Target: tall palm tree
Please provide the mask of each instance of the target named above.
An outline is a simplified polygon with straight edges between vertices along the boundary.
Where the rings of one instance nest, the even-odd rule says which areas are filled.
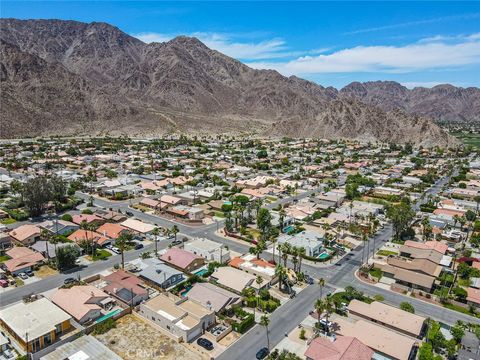
[[[283,232],[284,222],[286,214],[286,212],[282,205],[282,207],[279,211],[279,224],[280,232]]]
[[[268,325],[270,324],[270,320],[268,316],[263,314],[260,320],[260,325],[265,327],[266,331],[267,343],[267,348],[269,351],[270,347],[269,334],[269,330]]]
[[[292,250],[292,246],[288,243],[286,241],[283,245],[283,251],[282,256],[284,263],[284,267],[287,267],[287,263],[289,252],[290,254]]]
[[[323,294],[323,287],[325,286],[326,282],[324,278],[319,278],[318,280],[318,284],[320,288],[320,298],[322,298]]]
[[[324,301],[320,298],[316,300],[314,304],[315,311],[317,312],[317,324],[319,330],[320,328],[320,322],[321,316],[325,310],[325,305]]]
[[[50,237],[51,239],[51,235],[49,231],[45,229],[42,229],[40,235],[40,237],[44,240],[46,245],[45,244],[47,258],[48,260],[50,259],[49,252],[49,248],[48,248]]]
[[[286,277],[286,268],[280,264],[278,264],[275,269],[275,275],[278,277],[279,281],[279,290],[281,290],[282,283],[284,280],[285,275]]]
[[[178,226],[177,225],[173,225],[172,229],[170,231],[172,235],[173,233],[175,241],[177,240],[177,235],[179,232]]]
[[[333,301],[330,295],[327,295],[325,299],[324,298],[325,314],[327,326],[327,332],[329,332],[329,328],[328,323],[329,315],[332,313],[333,309]]]
[[[128,244],[131,242],[132,238],[132,233],[128,232],[122,232],[116,240],[115,243],[116,247],[120,250],[121,254],[121,259],[122,269],[124,269],[124,262],[125,264],[124,257],[124,253],[127,248]]]
[[[298,272],[301,272],[302,261],[304,256],[306,252],[306,249],[303,247],[298,247],[297,250],[299,258],[299,263]]]
[[[291,250],[292,256],[293,269],[295,273],[297,271],[298,257],[298,248],[294,246]]]
[[[256,307],[258,307],[258,303],[260,287],[263,282],[264,282],[264,278],[260,276],[257,276],[255,281],[258,286],[257,292],[256,295]]]
[[[154,236],[155,250],[155,255],[158,256],[158,236],[160,233],[160,229],[157,227],[155,227],[152,231],[152,235]]]

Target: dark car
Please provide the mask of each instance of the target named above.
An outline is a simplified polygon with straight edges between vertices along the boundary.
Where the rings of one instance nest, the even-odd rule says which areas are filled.
[[[265,347],[262,347],[256,354],[256,359],[261,360],[265,358],[269,354],[269,350]]]
[[[68,279],[67,277],[64,281],[64,283],[65,285],[69,285],[74,283],[77,281],[73,278],[69,277]]]
[[[34,276],[34,272],[31,270],[26,270],[25,272],[29,277],[33,277]]]
[[[212,342],[205,338],[199,338],[196,343],[207,350],[212,350],[214,347]]]
[[[135,245],[134,249],[137,250],[141,249],[145,246],[143,244],[139,243]]]
[[[175,245],[181,245],[182,243],[182,241],[178,239],[171,242],[173,243],[170,244]]]
[[[125,212],[126,214],[127,215],[131,217],[135,216],[134,215],[131,211],[127,211]]]

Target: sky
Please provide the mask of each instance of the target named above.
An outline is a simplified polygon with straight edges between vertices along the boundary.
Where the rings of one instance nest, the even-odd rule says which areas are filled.
[[[332,2],[272,2],[238,1],[234,2],[98,1],[4,1],[0,2],[0,16],[24,19],[41,18],[75,20],[85,22],[99,21],[109,23],[145,42],[167,41],[179,35],[196,36],[208,46],[241,61],[254,68],[274,69],[287,76],[294,75],[314,81],[324,86],[342,87],[353,81],[394,80],[410,88],[417,86],[431,87],[443,82],[464,87],[473,86],[480,87],[480,2],[391,1],[381,2],[340,1]]]

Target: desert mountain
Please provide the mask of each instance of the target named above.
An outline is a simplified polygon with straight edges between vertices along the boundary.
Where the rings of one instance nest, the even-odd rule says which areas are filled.
[[[417,87],[410,90],[397,82],[387,81],[377,81],[364,83],[354,82],[340,90],[341,96],[359,100],[370,105],[377,106],[384,110],[388,111],[398,109],[402,110],[410,114],[428,117],[437,121],[455,122],[476,121],[480,121],[480,89],[472,87],[466,88],[457,87],[447,84],[438,85],[431,88]]]
[[[105,23],[83,23],[73,21],[0,19],[2,102],[0,137],[29,136],[43,134],[121,134],[152,135],[171,132],[210,133],[253,133],[269,135],[301,137],[352,138],[383,141],[410,142],[427,145],[450,145],[454,140],[429,120],[410,116],[394,107],[384,110],[328,88],[296,77],[285,77],[273,70],[254,70],[236,60],[208,48],[196,38],[178,37],[168,42],[146,44]]]

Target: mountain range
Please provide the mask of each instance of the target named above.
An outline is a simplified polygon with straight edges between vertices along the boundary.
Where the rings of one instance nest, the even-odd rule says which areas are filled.
[[[373,141],[409,142],[426,146],[456,144],[455,140],[431,120],[466,121],[480,121],[480,91],[477,87],[464,89],[447,85],[410,90],[395,82],[352,83],[341,90],[320,85],[294,76],[286,77],[273,70],[257,70],[207,47],[196,38],[180,36],[167,42],[147,44],[106,23],[85,23],[73,21],[0,19],[0,74],[1,88],[0,137],[5,138],[56,134],[73,135],[96,134],[151,136],[170,133],[211,134],[224,133],[269,136],[348,138]]]

